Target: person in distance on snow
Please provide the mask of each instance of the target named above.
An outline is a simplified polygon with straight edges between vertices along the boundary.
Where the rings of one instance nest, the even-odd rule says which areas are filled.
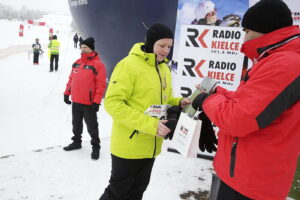
[[[285,200],[291,187],[300,150],[300,66],[300,30],[298,26],[294,26],[291,12],[287,5],[281,0],[261,0],[247,10],[242,21],[242,25],[246,33],[244,42],[241,51],[253,61],[253,65],[240,84],[236,91],[229,91],[218,86],[215,93],[205,98],[208,94],[202,93],[193,101],[193,107],[204,111],[207,116],[220,130],[218,134],[218,148],[214,161],[214,169],[221,180],[217,200]]]
[[[79,46],[80,48],[83,40],[83,39],[80,35],[79,40]]]
[[[172,94],[171,78],[171,74],[170,70],[166,64],[167,58],[173,43],[173,33],[168,27],[162,24],[154,24],[147,30],[146,43],[136,43],[132,48],[128,56],[119,62],[113,71],[105,98],[105,107],[107,111],[113,118],[113,125],[111,139],[111,146],[112,168],[109,184],[99,200],[111,200],[120,199],[141,200],[144,192],[149,184],[152,168],[156,157],[161,152],[161,148],[164,137],[171,131],[166,125],[167,120],[160,120],[143,113],[152,105],[160,105],[164,104],[179,105],[183,106],[190,102],[188,99],[174,98]]]
[[[35,42],[36,43],[32,44],[33,54],[33,63],[34,65],[38,65],[39,63],[39,57],[40,53],[44,53],[43,52],[41,48],[41,44],[39,43],[39,39],[37,38],[36,37]]]
[[[79,39],[77,33],[76,33],[73,38],[74,44],[74,48],[77,48],[77,44]]]
[[[95,160],[99,159],[100,147],[100,142],[98,126],[97,115],[101,101],[105,91],[106,85],[106,70],[104,65],[101,61],[98,54],[95,50],[94,39],[90,37],[82,41],[81,48],[81,58],[76,61],[72,66],[72,70],[64,94],[64,101],[67,105],[72,103],[72,114],[73,136],[72,138],[73,142],[67,146],[63,148],[65,151],[69,151],[81,148],[83,127],[83,118],[87,126],[87,129],[91,137],[92,153],[91,158]],[[73,103],[69,100],[70,94],[71,95]]]

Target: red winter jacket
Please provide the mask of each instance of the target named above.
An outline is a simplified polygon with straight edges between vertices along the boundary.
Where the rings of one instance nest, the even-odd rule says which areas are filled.
[[[248,75],[234,93],[218,87],[217,92],[206,99],[203,105],[203,109],[210,119],[214,123],[218,126],[220,130],[218,134],[219,141],[218,148],[214,161],[214,167],[217,174],[221,180],[242,194],[250,198],[257,200],[285,200],[290,189],[295,171],[300,150],[300,37],[300,29],[296,26],[290,26],[272,32],[255,39],[245,42],[241,51],[255,63],[248,72]]]
[[[68,96],[71,95],[73,102],[88,105],[95,103],[100,104],[106,87],[106,70],[104,64],[100,60],[96,51],[91,53],[85,53],[81,54],[81,58],[79,59],[73,64],[71,73],[64,94]]]

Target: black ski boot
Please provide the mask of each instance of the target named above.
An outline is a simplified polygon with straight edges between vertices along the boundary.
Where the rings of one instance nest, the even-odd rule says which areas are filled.
[[[100,147],[98,146],[93,146],[92,148],[91,159],[96,160],[100,159],[99,158],[100,151]]]
[[[72,143],[65,147],[62,148],[66,151],[70,151],[78,149],[81,149],[82,145],[81,147],[81,143],[76,142],[72,142]]]

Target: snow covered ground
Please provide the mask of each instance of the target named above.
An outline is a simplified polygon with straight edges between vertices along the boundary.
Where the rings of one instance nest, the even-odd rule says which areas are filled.
[[[66,16],[49,15],[40,21],[50,22],[61,44],[59,67],[58,72],[49,73],[49,60],[45,52],[38,66],[32,64],[32,54],[29,60],[28,53],[35,38],[39,38],[44,50],[46,50],[48,39],[48,29],[44,27],[26,26],[23,39],[18,37],[18,30],[21,22],[15,21],[0,20],[1,33],[0,46],[0,127],[0,200],[56,200],[60,199],[67,200],[94,200],[98,199],[107,185],[110,174],[111,164],[109,146],[112,120],[102,107],[98,113],[101,142],[102,147],[99,161],[93,161],[90,157],[91,149],[88,132],[84,129],[83,138],[84,142],[81,150],[66,152],[62,150],[63,146],[68,144],[72,135],[71,120],[71,107],[63,103],[63,92],[71,69],[71,65],[80,55],[79,49],[74,49],[72,39],[74,34],[70,29],[71,18]],[[151,180],[148,188],[144,195],[144,200],[160,200],[199,199],[199,191],[206,191],[210,189],[212,168],[211,161],[200,159],[187,159],[177,154],[167,152],[167,141],[162,153],[157,159],[154,166]]]

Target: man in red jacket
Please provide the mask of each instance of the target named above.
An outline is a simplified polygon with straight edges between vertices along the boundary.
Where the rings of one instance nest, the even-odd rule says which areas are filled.
[[[293,26],[293,21],[290,10],[282,0],[262,0],[248,9],[243,18],[242,25],[246,33],[244,42],[241,51],[253,61],[253,65],[235,92],[233,92],[217,86],[215,93],[205,98],[207,94],[203,93],[198,96],[193,103],[194,107],[202,109],[211,121],[219,127],[218,138],[218,148],[214,161],[214,168],[221,181],[217,200],[285,200],[291,187],[300,150],[300,39],[300,30],[298,26]]]
[[[74,136],[72,138],[73,142],[62,149],[69,151],[81,148],[81,137],[83,129],[83,119],[84,119],[91,138],[92,151],[91,158],[95,160],[99,159],[100,143],[97,118],[97,114],[106,86],[106,72],[104,64],[100,60],[99,56],[95,50],[94,42],[95,42],[93,38],[88,38],[81,43],[81,58],[79,59],[73,64],[71,73],[64,94],[64,102],[67,104],[72,104],[69,98],[70,94],[73,102],[72,107],[72,118],[73,132]]]

